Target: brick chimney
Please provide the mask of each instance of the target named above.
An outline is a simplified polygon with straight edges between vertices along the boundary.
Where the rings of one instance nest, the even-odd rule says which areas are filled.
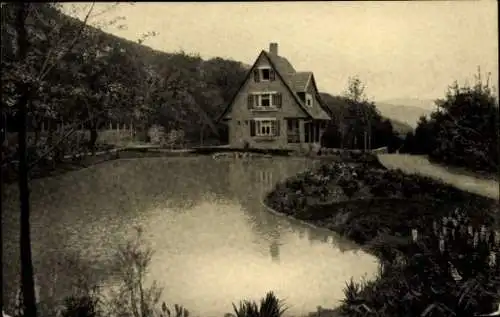
[[[269,50],[270,54],[278,56],[278,43],[270,43],[269,48]]]

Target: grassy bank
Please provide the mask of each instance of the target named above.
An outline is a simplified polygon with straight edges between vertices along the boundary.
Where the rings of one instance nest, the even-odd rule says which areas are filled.
[[[500,275],[498,261],[492,261],[490,256],[499,252],[498,233],[498,201],[465,192],[426,177],[405,174],[399,170],[390,171],[379,165],[373,157],[369,161],[365,157],[348,163],[336,162],[327,162],[315,170],[302,173],[279,184],[265,199],[265,203],[274,210],[337,232],[365,246],[367,250],[377,255],[382,263],[379,276],[376,280],[359,284],[351,282],[345,288],[346,298],[339,311],[348,316],[422,316],[451,316],[451,311],[458,316],[466,316],[493,311],[493,304],[499,301]]]

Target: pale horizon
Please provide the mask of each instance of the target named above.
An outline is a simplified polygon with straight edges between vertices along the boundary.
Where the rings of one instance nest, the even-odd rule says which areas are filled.
[[[183,50],[187,53],[198,54],[205,59],[220,57],[252,65],[261,49],[267,50],[270,42],[279,43],[279,54],[287,58],[298,71],[313,71],[320,91],[336,95],[343,94],[350,76],[357,75],[367,86],[366,92],[369,98],[378,101],[393,99],[415,99],[426,100],[444,97],[447,87],[455,81],[472,83],[479,65],[484,76],[491,71],[491,81],[496,87],[498,82],[498,40],[497,21],[498,13],[496,1],[478,1],[353,2],[226,2],[150,3],[121,4],[107,13],[96,17],[95,21],[123,16],[126,29],[109,28],[104,31],[124,38],[135,41],[144,33],[154,31],[158,33],[143,44],[157,50],[171,53]],[[97,12],[110,4],[96,3]]]

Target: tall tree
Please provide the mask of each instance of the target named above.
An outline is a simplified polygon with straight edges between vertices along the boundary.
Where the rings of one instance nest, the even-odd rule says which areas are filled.
[[[17,101],[17,113],[19,125],[18,139],[19,145],[19,172],[20,214],[21,218],[20,223],[20,242],[21,264],[21,289],[23,297],[24,315],[36,317],[37,313],[34,282],[30,234],[30,210],[27,155],[26,136],[26,121],[31,89],[30,78],[25,78],[21,81],[18,81],[16,89],[19,97]],[[25,22],[30,9],[30,5],[26,3],[16,3],[15,21],[15,25],[17,36],[17,60],[20,68],[26,64],[29,42]],[[20,73],[24,69],[19,69]]]
[[[41,19],[40,11],[50,8],[57,9],[59,4],[48,4],[26,3],[9,4],[8,8],[2,5],[2,31],[9,26],[4,18],[12,22],[12,37],[11,54],[2,52],[2,66],[7,66],[8,78],[2,76],[2,81],[8,80],[12,89],[6,92],[11,94],[6,96],[14,101],[11,111],[17,118],[19,169],[18,179],[20,208],[20,243],[21,277],[22,309],[25,316],[36,317],[37,312],[31,248],[30,225],[30,207],[29,170],[34,162],[29,162],[27,135],[28,117],[36,118],[41,104],[36,102],[42,100],[41,95],[48,86],[46,79],[50,77],[53,70],[59,66],[62,60],[74,47],[81,35],[88,18],[93,8],[92,4],[79,28],[68,29],[61,25],[53,22],[54,16],[45,16],[48,20]],[[57,89],[60,87],[51,87],[51,90]],[[4,95],[2,91],[2,104]],[[5,61],[3,57],[7,57]]]
[[[348,105],[347,110],[347,118],[348,126],[347,131],[349,143],[352,148],[356,148],[361,147],[365,152],[369,147],[371,149],[373,121],[375,119],[380,119],[380,115],[378,114],[374,103],[369,101],[365,93],[366,87],[357,76],[349,78],[348,86],[344,96],[346,97]],[[364,143],[360,146],[358,142],[362,142]]]

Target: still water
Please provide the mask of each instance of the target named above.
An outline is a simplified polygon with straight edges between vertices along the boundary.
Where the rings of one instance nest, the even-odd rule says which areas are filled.
[[[377,270],[377,262],[374,257],[363,252],[354,244],[328,231],[312,228],[302,223],[272,214],[262,205],[262,198],[277,182],[313,166],[318,163],[310,160],[285,158],[241,160],[215,160],[209,157],[188,158],[151,158],[114,161],[56,177],[33,181],[31,191],[33,256],[40,299],[65,296],[70,291],[77,271],[93,283],[108,284],[113,273],[112,256],[119,245],[134,233],[134,227],[141,226],[145,238],[155,251],[149,271],[149,280],[156,280],[164,287],[162,298],[168,304],[178,303],[185,306],[194,315],[219,316],[232,311],[231,303],[244,299],[258,299],[271,289],[288,304],[290,314],[305,314],[315,310],[317,306],[334,307],[343,296],[342,290],[347,280],[373,276]],[[16,186],[9,186],[4,191],[2,222],[4,255],[4,299],[11,304],[18,280],[18,232],[19,228]]]

